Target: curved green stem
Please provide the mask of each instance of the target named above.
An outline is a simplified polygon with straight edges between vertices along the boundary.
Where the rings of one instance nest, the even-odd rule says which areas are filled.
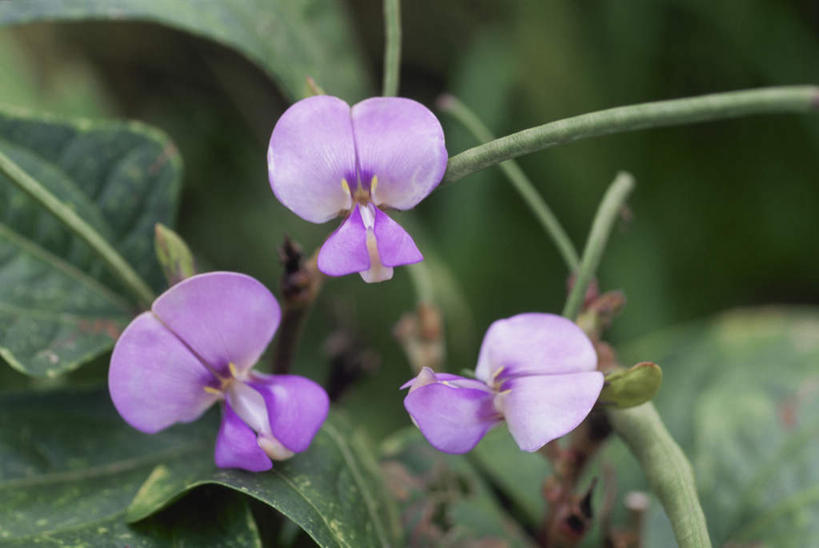
[[[518,132],[470,149],[450,158],[445,180],[454,181],[487,167],[518,156],[580,139],[641,129],[693,123],[765,113],[802,112],[819,109],[819,86],[789,86],[713,94],[696,97],[646,103],[614,108],[585,114],[545,124]]]
[[[432,304],[436,302],[433,279],[428,262],[425,260],[418,263],[412,264],[407,267],[414,290],[419,304]]]
[[[633,189],[635,184],[632,176],[625,172],[620,172],[610,186],[605,195],[599,207],[591,228],[574,284],[568,298],[563,311],[563,316],[574,320],[579,312],[584,300],[587,289],[595,275],[607,243],[612,228],[626,199]]]
[[[137,299],[140,304],[148,307],[155,297],[151,289],[139,275],[117,251],[91,226],[87,223],[68,206],[62,202],[21,168],[6,155],[0,152],[0,173],[6,176],[8,180],[52,214],[70,230],[84,241],[105,263],[113,274],[118,277]]]
[[[401,54],[401,23],[400,0],[384,0],[385,44],[383,75],[383,90],[382,94],[385,96],[397,96],[399,85],[400,60]]]
[[[671,523],[677,542],[681,548],[707,548],[711,546],[704,514],[698,499],[695,482],[692,469],[683,452],[670,435],[661,420],[653,404],[648,403],[635,407],[623,410],[608,409],[608,416],[615,431],[625,442],[637,459],[652,489],[660,501]]]
[[[529,207],[546,233],[553,241],[557,247],[570,272],[575,271],[579,265],[578,255],[572,242],[555,215],[537,191],[534,186],[517,163],[513,160],[508,160],[500,163],[500,168]],[[445,95],[438,102],[438,106],[442,111],[447,112],[467,128],[478,141],[485,143],[490,141],[494,138],[491,132],[474,113],[454,96]]]

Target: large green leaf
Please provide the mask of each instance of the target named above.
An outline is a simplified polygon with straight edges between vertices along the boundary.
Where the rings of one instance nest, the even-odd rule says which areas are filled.
[[[392,504],[381,482],[377,465],[365,441],[342,417],[334,416],[325,423],[309,450],[288,461],[276,463],[272,471],[256,474],[233,470],[218,470],[213,463],[213,445],[218,427],[216,411],[191,425],[177,426],[157,435],[144,435],[130,428],[115,412],[105,392],[76,392],[0,394],[0,531],[0,540],[23,544],[54,537],[69,540],[76,531],[89,532],[98,526],[121,534],[143,531],[146,517],[160,511],[188,491],[215,484],[253,497],[284,513],[323,546],[345,546],[354,547],[394,545],[398,526]]]
[[[306,77],[313,76],[331,93],[353,100],[367,96],[368,82],[359,51],[350,33],[351,25],[343,8],[337,0],[67,0],[57,2],[50,0],[28,0],[24,2],[0,2],[0,26],[38,21],[119,20],[136,20],[154,22],[184,30],[217,41],[235,49],[262,67],[276,80],[291,99],[301,98],[306,90]]]
[[[446,455],[431,447],[415,427],[409,427],[396,433],[383,443],[382,466],[394,495],[400,503],[402,520],[406,533],[405,543],[409,546],[485,546],[524,547],[532,545],[532,541],[504,511],[495,498],[491,490],[464,455]]]
[[[188,491],[203,485],[219,485],[240,491],[278,510],[304,529],[319,545],[327,547],[395,546],[398,533],[397,515],[380,477],[380,473],[366,440],[341,417],[334,414],[323,426],[308,451],[284,462],[277,462],[271,472],[257,474],[215,468],[211,458],[186,459],[169,459],[165,464],[157,466],[139,490],[127,514],[129,521],[137,521],[156,512]]]
[[[36,394],[28,392],[17,395],[7,394],[0,397],[0,515],[0,546],[28,546],[41,543],[70,546],[113,545],[148,546],[178,545],[183,536],[194,546],[217,534],[228,546],[258,545],[256,530],[243,499],[225,500],[225,494],[200,500],[186,500],[169,511],[134,526],[127,525],[125,518],[126,509],[143,481],[157,463],[173,459],[191,459],[212,454],[213,421],[173,429],[158,436],[147,436],[131,429],[116,415],[105,393],[91,392]]]
[[[13,367],[34,376],[52,376],[68,371],[108,350],[135,310],[130,297],[90,247],[54,217],[0,174],[0,355]],[[181,170],[179,157],[173,145],[160,133],[141,124],[62,120],[0,108],[0,151],[41,184],[46,190],[78,214],[125,258],[156,290],[163,286],[163,276],[153,254],[154,223],[173,224]]]
[[[733,312],[706,323],[675,329],[645,339],[629,346],[624,353],[633,360],[639,356],[657,361],[663,366],[664,384],[655,402],[668,427],[691,459],[714,545],[809,546],[819,537],[819,399],[819,311],[804,309],[763,309]],[[657,518],[649,519],[648,537],[660,545],[669,538],[668,522]],[[638,479],[630,473],[619,482],[622,489],[639,487]]]

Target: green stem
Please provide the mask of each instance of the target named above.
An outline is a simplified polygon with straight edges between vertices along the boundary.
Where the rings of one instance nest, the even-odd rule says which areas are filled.
[[[581,139],[647,128],[686,124],[765,113],[802,112],[819,110],[819,86],[786,86],[706,95],[697,97],[655,102],[619,107],[585,114],[545,124],[518,132],[470,149],[450,158],[445,180],[453,181],[497,163],[525,154]]]
[[[412,264],[407,267],[414,290],[419,304],[427,304],[431,305],[436,303],[434,285],[430,268],[426,260],[418,263]]]
[[[576,277],[563,311],[563,316],[574,320],[578,314],[584,301],[587,289],[594,277],[600,262],[613,226],[626,199],[633,189],[635,184],[632,176],[625,172],[620,172],[608,189],[599,207],[591,228]]]
[[[639,462],[652,489],[659,499],[671,523],[677,542],[681,548],[707,548],[711,546],[704,514],[698,499],[693,472],[683,452],[666,429],[653,404],[647,403],[639,406],[623,410],[608,409],[608,416],[615,431],[625,442]]]
[[[514,160],[508,160],[500,163],[500,168],[526,203],[537,219],[548,236],[553,240],[565,262],[569,271],[573,272],[579,267],[579,260],[577,252],[571,240],[561,225],[557,218],[520,167]],[[494,138],[491,132],[473,112],[454,96],[445,95],[438,102],[438,106],[442,111],[447,112],[467,128],[478,141],[485,143],[490,141]]]
[[[401,23],[400,0],[384,0],[385,43],[383,85],[383,96],[394,96],[398,94],[401,50]]]
[[[133,294],[141,304],[148,307],[155,297],[150,288],[119,253],[91,226],[87,223],[68,206],[62,202],[3,153],[0,153],[0,172],[4,175],[17,187],[42,206],[85,242],[106,264],[109,268]]]

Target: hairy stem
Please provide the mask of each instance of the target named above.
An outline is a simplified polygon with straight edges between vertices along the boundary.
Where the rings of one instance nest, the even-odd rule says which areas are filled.
[[[623,410],[609,409],[608,416],[615,431],[623,439],[637,459],[652,489],[659,499],[671,523],[677,542],[681,548],[706,548],[711,546],[704,514],[698,500],[695,482],[691,467],[682,451],[666,429],[653,404],[647,403],[636,407]]]
[[[579,260],[577,252],[571,240],[550,208],[520,167],[514,160],[508,160],[498,164],[502,171],[510,181],[537,219],[546,233],[552,240],[558,249],[569,271],[573,272],[579,267]],[[490,141],[494,138],[491,132],[474,113],[454,96],[445,95],[438,102],[438,107],[451,115],[468,129],[478,141],[485,143]]]
[[[384,55],[383,78],[383,90],[382,94],[385,96],[397,96],[399,85],[400,60],[401,54],[401,25],[400,0],[384,0],[385,46]]]
[[[61,201],[8,157],[0,152],[0,172],[7,177],[9,181],[43,207],[89,246],[103,261],[109,269],[125,286],[136,298],[139,303],[147,308],[155,298],[152,290],[147,284],[122,256],[118,253],[110,243],[105,239],[90,225],[81,218],[72,208]]]
[[[586,138],[647,128],[677,125],[766,113],[819,111],[819,86],[786,86],[705,95],[696,97],[631,105],[593,112],[541,125],[506,136],[467,150],[449,159],[445,181],[454,181],[487,167],[521,155]]]
[[[584,301],[587,289],[594,277],[600,262],[613,226],[626,199],[633,189],[635,184],[632,176],[625,172],[620,172],[607,191],[599,207],[591,228],[576,277],[563,311],[563,316],[574,320],[578,314]]]

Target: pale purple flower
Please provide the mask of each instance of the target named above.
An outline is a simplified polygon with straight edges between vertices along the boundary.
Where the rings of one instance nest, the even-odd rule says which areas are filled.
[[[276,299],[260,282],[246,275],[229,272],[212,272],[191,277],[173,286],[154,301],[151,310],[136,317],[118,339],[112,354],[109,372],[109,389],[114,405],[126,422],[142,432],[155,433],[177,422],[192,422],[217,401],[222,401],[223,416],[215,447],[215,464],[222,468],[239,468],[251,471],[263,471],[273,467],[270,459],[281,460],[307,449],[328,414],[329,400],[323,388],[309,379],[294,375],[265,375],[251,371],[276,331],[282,314]]]
[[[401,388],[411,388],[404,401],[405,408],[428,441],[440,451],[457,454],[470,451],[493,426],[505,420],[512,436],[522,450],[533,452],[577,427],[589,413],[597,400],[603,385],[603,374],[596,370],[597,359],[594,347],[583,331],[571,321],[556,315],[529,312],[494,322],[487,331],[481,347],[474,379],[446,373],[436,373],[427,368]]]
[[[336,97],[322,95],[307,98],[295,103],[280,117],[273,130],[268,151],[268,164],[270,183],[277,198],[287,207],[305,220],[315,223],[323,223],[341,215],[345,220],[323,245],[318,256],[318,267],[325,275],[338,276],[358,272],[367,283],[391,279],[393,267],[422,261],[423,257],[408,233],[382,211],[386,208],[405,210],[414,207],[438,185],[446,169],[447,157],[443,132],[438,120],[426,107],[410,99],[390,97],[371,98],[351,106]]]

